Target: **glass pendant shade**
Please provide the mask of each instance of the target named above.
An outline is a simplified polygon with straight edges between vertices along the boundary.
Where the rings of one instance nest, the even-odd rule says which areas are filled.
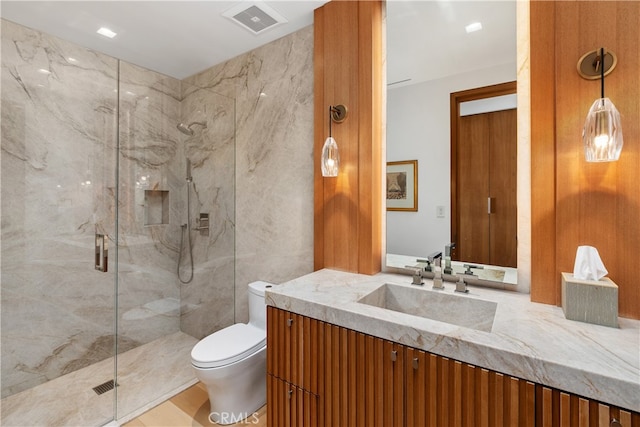
[[[326,139],[322,150],[321,163],[322,175],[325,177],[335,177],[338,175],[339,163],[339,158],[338,147],[336,142],[334,138],[330,136]]]
[[[586,161],[591,162],[605,162],[618,160],[622,149],[623,143],[620,115],[614,104],[607,98],[600,98],[594,102],[589,111],[586,119],[583,131],[583,141]]]

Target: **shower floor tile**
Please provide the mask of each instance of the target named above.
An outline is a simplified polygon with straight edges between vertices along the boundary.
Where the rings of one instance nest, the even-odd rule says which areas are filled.
[[[97,395],[92,388],[114,378],[114,362],[111,358],[95,364],[1,400],[1,425],[6,426],[100,426],[112,420],[114,413],[114,390]],[[198,340],[181,332],[177,332],[126,352],[118,356],[117,398],[118,402],[117,411],[119,422],[125,422],[137,416],[197,382],[190,361],[190,352]]]

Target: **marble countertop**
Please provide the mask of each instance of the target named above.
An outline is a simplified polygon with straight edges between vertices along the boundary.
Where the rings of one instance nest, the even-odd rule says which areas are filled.
[[[454,293],[455,284],[446,283],[443,291],[432,290],[430,279],[421,287],[410,285],[412,277],[395,274],[383,273],[371,276],[324,269],[273,287],[266,294],[266,304],[450,358],[521,378],[634,411],[640,412],[640,321],[619,317],[619,329],[566,320],[560,307],[531,302],[527,294],[470,286],[468,294]],[[497,303],[494,320],[491,333],[429,319],[356,302],[386,283],[463,298],[480,299]]]

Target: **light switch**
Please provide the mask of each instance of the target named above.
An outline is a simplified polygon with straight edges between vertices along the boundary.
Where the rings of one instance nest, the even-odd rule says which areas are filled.
[[[436,209],[436,214],[437,218],[444,218],[445,216],[445,207],[443,206],[437,206]]]

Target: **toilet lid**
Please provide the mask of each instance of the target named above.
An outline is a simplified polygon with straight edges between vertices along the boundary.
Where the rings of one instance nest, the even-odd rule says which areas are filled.
[[[238,361],[264,347],[266,343],[266,331],[249,324],[238,323],[225,328],[206,337],[197,343],[192,350],[191,354],[193,366],[204,368],[209,368],[223,366]]]

